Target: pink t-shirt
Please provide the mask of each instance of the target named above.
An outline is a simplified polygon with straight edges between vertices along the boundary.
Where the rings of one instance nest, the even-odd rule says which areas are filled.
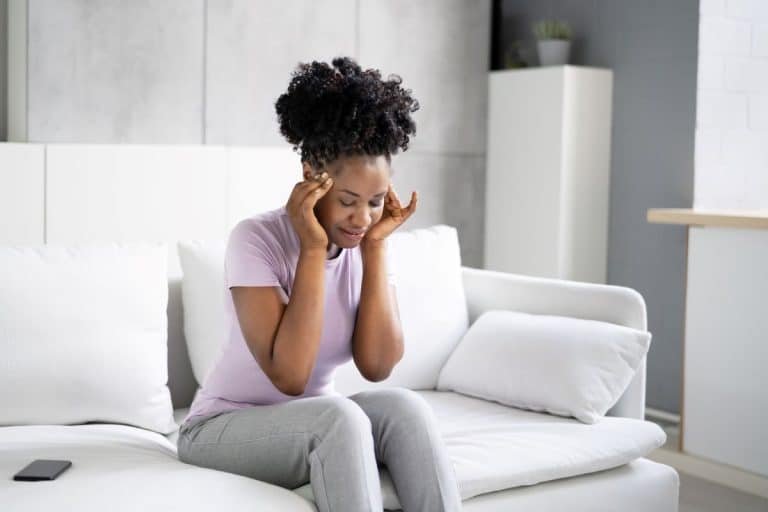
[[[196,416],[206,416],[256,405],[277,403],[300,398],[321,395],[340,395],[334,389],[334,375],[336,367],[352,359],[352,340],[361,290],[363,270],[359,246],[352,249],[342,248],[339,256],[325,261],[325,297],[322,333],[316,361],[304,393],[298,396],[287,395],[277,389],[263,371],[247,347],[238,322],[229,288],[235,286],[276,286],[281,288],[284,303],[288,302],[293,285],[300,248],[299,239],[284,207],[256,215],[239,222],[230,233],[225,255],[225,340],[216,362],[197,392],[184,422]],[[387,273],[389,282],[393,284],[393,275],[389,263]]]

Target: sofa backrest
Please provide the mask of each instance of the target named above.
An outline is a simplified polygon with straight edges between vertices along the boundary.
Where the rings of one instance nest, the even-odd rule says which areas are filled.
[[[510,310],[533,314],[564,316],[605,322],[637,329],[643,331],[647,330],[647,317],[644,299],[637,291],[627,287],[535,277],[469,268],[463,268],[462,274],[470,325],[484,312],[495,309]],[[607,415],[643,419],[645,414],[646,358],[643,358],[630,384],[616,404],[608,411]]]
[[[0,143],[0,245],[71,244],[145,240],[169,242],[168,267],[168,377],[175,408],[188,407],[198,385],[192,372],[184,334],[181,283],[182,274],[176,241],[224,239],[237,221],[256,212],[276,208],[283,204],[300,173],[299,157],[289,148],[192,146],[31,144]],[[459,323],[474,320],[483,306],[482,279],[478,280],[472,268],[462,270],[468,303],[469,317],[451,319],[455,324],[446,331],[445,341],[430,365],[443,358]],[[644,406],[645,364],[612,413],[637,417]],[[645,329],[645,304],[624,309],[594,309],[595,319],[624,323],[623,319],[611,315],[629,314],[633,319],[623,324]],[[349,391],[368,385],[342,370],[338,376],[340,389]],[[522,311],[536,312],[538,298],[527,299],[523,293],[508,304]],[[393,376],[396,380],[402,377],[414,387],[428,386],[433,373],[430,369],[424,382],[414,382],[413,372]],[[422,328],[439,319],[423,318]],[[410,306],[407,314],[419,314],[418,307]]]
[[[197,386],[191,368],[184,332],[181,283],[182,271],[176,242],[181,241],[226,239],[232,227],[245,217],[283,205],[301,174],[300,157],[289,148],[139,145],[40,144],[1,143],[0,154],[0,214],[5,219],[0,229],[0,245],[82,244],[121,241],[166,241],[169,247],[168,360],[169,384],[175,408],[189,406]],[[417,274],[424,278],[400,298],[403,320],[431,349],[411,354],[409,360],[399,366],[388,382],[420,389],[434,386],[438,370],[467,326],[466,309],[452,301],[454,311],[448,321],[430,318],[429,306],[461,292],[458,241],[454,228],[443,226],[417,236],[403,236],[399,244],[421,255],[404,267],[402,279]],[[344,368],[338,374],[339,389],[349,392],[369,384]],[[410,227],[425,226],[418,213]],[[451,280],[444,277],[449,269],[454,269]]]
[[[70,245],[120,241],[147,241],[168,242],[169,301],[168,306],[168,362],[169,384],[175,408],[188,406],[196,389],[183,334],[181,291],[181,268],[176,246],[177,240],[224,239],[239,220],[257,212],[276,208],[284,204],[293,186],[301,177],[300,157],[289,148],[156,145],[34,144],[0,143],[0,244],[25,246],[48,244]]]

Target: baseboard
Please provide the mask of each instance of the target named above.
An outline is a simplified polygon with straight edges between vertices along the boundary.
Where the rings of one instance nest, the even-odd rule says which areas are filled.
[[[657,449],[645,458],[671,466],[681,472],[709,481],[741,491],[768,499],[768,478],[757,474],[680,452],[663,449]]]
[[[646,418],[651,420],[655,419],[659,419],[667,422],[679,425],[681,418],[679,414],[665,411],[649,407],[646,407],[645,412]]]

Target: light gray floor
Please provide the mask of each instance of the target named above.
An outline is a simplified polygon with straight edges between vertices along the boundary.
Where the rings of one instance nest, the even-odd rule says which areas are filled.
[[[681,473],[680,498],[679,512],[768,512],[768,500],[754,495],[741,492],[737,490]]]

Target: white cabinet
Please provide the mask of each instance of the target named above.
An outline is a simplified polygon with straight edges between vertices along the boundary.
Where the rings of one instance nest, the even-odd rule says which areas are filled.
[[[571,66],[558,66],[490,72],[485,228],[485,268],[522,274],[603,283],[606,279],[606,264],[609,194],[612,91],[612,70]]]
[[[684,452],[733,466],[768,477],[768,390],[766,386],[766,369],[768,363],[768,305],[765,296],[768,285],[768,230],[705,226],[691,226],[689,233],[683,386],[682,447]]]

